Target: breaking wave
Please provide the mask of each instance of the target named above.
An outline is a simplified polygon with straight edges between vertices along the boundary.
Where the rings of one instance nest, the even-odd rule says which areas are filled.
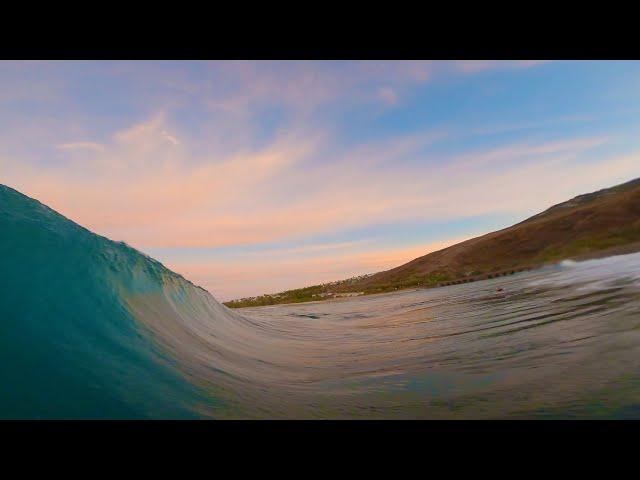
[[[307,304],[277,306],[233,311],[220,304],[207,292],[129,246],[91,233],[40,203],[9,188],[0,185],[0,418],[556,418],[640,417],[640,254],[590,261],[462,285]]]

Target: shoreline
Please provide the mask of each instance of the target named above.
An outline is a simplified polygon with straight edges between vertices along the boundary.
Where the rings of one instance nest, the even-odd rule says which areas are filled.
[[[502,270],[494,273],[480,275],[475,277],[465,278],[460,278],[432,286],[399,288],[391,291],[357,295],[346,297],[335,297],[322,300],[315,300],[284,303],[277,303],[269,305],[257,305],[237,307],[226,307],[235,310],[254,308],[262,308],[306,304],[349,301],[356,298],[386,295],[402,292],[432,289],[493,279],[533,270],[537,270],[547,266],[554,265],[566,260],[579,261],[585,261],[636,253],[640,252],[640,242],[636,242],[625,245],[613,247],[601,250],[574,255],[563,259],[526,266]]]

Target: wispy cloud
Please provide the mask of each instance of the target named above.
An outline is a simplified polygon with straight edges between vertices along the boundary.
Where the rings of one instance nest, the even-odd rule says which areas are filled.
[[[398,96],[396,92],[393,88],[389,87],[380,87],[377,92],[378,96],[384,104],[392,106],[398,104]]]
[[[492,70],[519,69],[535,67],[549,62],[544,60],[516,60],[510,61],[478,60],[470,60],[468,61],[459,61],[454,64],[456,69],[461,72],[468,74],[472,74]]]
[[[171,129],[163,115],[156,115],[146,121],[114,134],[110,143],[101,149],[90,149],[72,171],[56,167],[31,169],[27,165],[10,173],[14,183],[78,221],[104,234],[143,247],[215,247],[227,245],[248,245],[343,231],[373,225],[417,219],[428,220],[452,219],[497,213],[528,212],[549,201],[560,200],[575,188],[587,189],[594,179],[605,185],[623,176],[640,173],[636,162],[624,157],[580,165],[581,176],[574,175],[579,157],[606,142],[606,138],[578,138],[507,145],[490,150],[470,152],[430,161],[432,166],[425,166],[423,148],[436,137],[429,133],[406,136],[338,152],[331,163],[320,161],[319,152],[323,154],[321,133],[288,132],[263,147],[218,158],[200,158],[193,156],[185,145],[167,142],[166,135]]]
[[[56,145],[56,148],[62,150],[89,150],[100,151],[104,150],[104,146],[101,144],[93,142],[73,142],[71,143],[65,143]]]
[[[582,123],[592,121],[594,120],[592,116],[584,115],[572,115],[556,118],[552,118],[542,121],[534,122],[508,123],[488,126],[484,125],[473,130],[472,133],[478,135],[491,135],[522,130],[536,129],[572,123]]]

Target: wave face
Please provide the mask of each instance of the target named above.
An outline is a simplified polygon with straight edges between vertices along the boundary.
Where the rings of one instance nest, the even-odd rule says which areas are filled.
[[[91,233],[45,206],[9,188],[0,186],[0,400],[0,418],[195,418],[193,404],[199,399],[197,390],[171,367],[170,360],[152,340],[153,332],[136,320],[127,304],[128,297],[153,296],[160,302],[167,302],[192,286],[157,262],[122,243],[117,243]]]
[[[570,262],[508,277],[429,290],[419,290],[325,302],[243,309],[242,315],[221,305],[209,294],[135,249],[93,234],[36,201],[6,187],[0,189],[0,418],[563,418],[640,418],[640,253],[584,262]]]

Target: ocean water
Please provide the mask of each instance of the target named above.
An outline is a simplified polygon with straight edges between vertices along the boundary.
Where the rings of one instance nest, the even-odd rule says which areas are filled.
[[[640,418],[640,253],[582,262],[565,262],[537,270],[491,280],[446,287],[312,303],[229,310],[202,289],[125,244],[97,236],[35,201],[0,185],[0,418],[175,419],[281,418],[346,419]]]

